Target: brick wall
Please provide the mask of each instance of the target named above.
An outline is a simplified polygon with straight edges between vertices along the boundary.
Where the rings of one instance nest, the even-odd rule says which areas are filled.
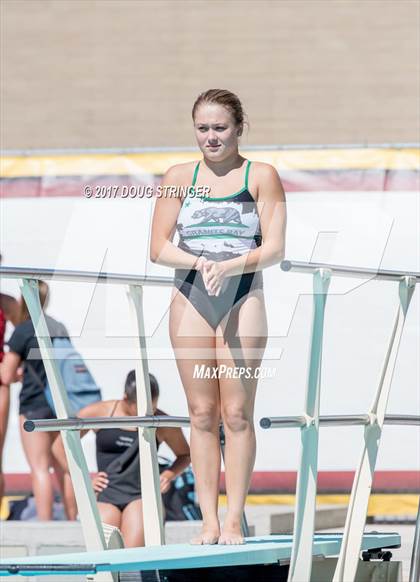
[[[190,112],[194,99],[200,91],[214,87],[230,88],[239,95],[249,116],[251,129],[243,144],[406,142],[419,140],[419,3],[415,1],[367,0],[236,1],[150,0],[2,0],[2,148],[194,146]]]

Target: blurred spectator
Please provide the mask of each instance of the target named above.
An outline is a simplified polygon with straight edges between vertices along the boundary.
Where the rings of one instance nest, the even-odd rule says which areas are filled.
[[[22,386],[19,397],[20,430],[24,452],[31,470],[32,484],[38,516],[40,520],[52,520],[53,503],[54,499],[52,482],[49,470],[53,466],[58,482],[68,519],[76,519],[76,509],[73,499],[71,482],[68,475],[64,472],[52,454],[52,446],[59,433],[55,432],[36,432],[28,433],[23,430],[23,424],[26,419],[47,419],[56,418],[48,403],[44,393],[47,380],[44,365],[40,357],[33,357],[32,350],[36,350],[39,356],[39,347],[34,328],[24,298],[19,299],[19,322],[16,326],[8,342],[9,350],[4,356],[0,369],[1,380],[5,385],[22,380]],[[68,337],[68,333],[64,325],[45,314],[46,323],[51,337]],[[45,282],[39,281],[39,288],[40,301],[44,310],[47,305],[48,286]],[[23,364],[23,373],[20,371]]]
[[[97,495],[99,511],[103,522],[118,527],[123,535],[125,547],[136,547],[144,545],[144,538],[137,429],[108,428],[96,430],[96,453],[98,472],[93,481],[93,487]],[[156,431],[156,447],[164,442],[171,448],[176,457],[170,467],[161,469],[160,480],[161,493],[168,492],[171,482],[190,465],[190,454],[189,447],[181,428],[167,428],[159,427]],[[123,399],[98,402],[90,405],[79,411],[78,416],[82,418],[103,417],[115,417],[137,416],[135,371],[131,370],[126,379]],[[159,385],[153,374],[149,374],[154,414],[165,415],[165,413],[157,408],[159,393]],[[54,445],[54,453],[57,458],[64,459],[61,437]],[[80,435],[84,435],[89,431],[82,431]]]
[[[0,375],[0,509],[4,493],[4,477],[2,467],[2,458],[3,450],[7,429],[10,404],[10,393],[9,386]],[[4,339],[6,328],[6,322],[9,321],[15,326],[18,322],[19,312],[19,306],[17,300],[9,295],[0,292],[0,364],[4,356]],[[0,253],[0,265],[2,258]]]

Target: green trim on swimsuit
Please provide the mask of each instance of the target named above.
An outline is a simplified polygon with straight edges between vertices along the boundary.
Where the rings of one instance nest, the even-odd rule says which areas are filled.
[[[210,197],[200,196],[199,198],[202,200],[208,200],[217,201],[221,200],[221,201],[225,200],[230,199],[237,196],[247,189],[244,186],[241,190],[234,194],[223,197]]]
[[[246,166],[245,181],[245,189],[248,189],[248,181],[249,171],[251,162],[252,161],[248,160],[247,167]]]
[[[221,201],[230,199],[236,197],[244,191],[248,189],[248,179],[251,162],[252,161],[248,160],[245,175],[245,185],[237,192],[233,194],[222,197],[200,196],[198,198],[206,201],[210,200],[214,201]],[[196,166],[193,179],[192,186],[194,186],[197,178],[200,161],[199,161]]]
[[[183,236],[183,240],[187,239],[206,238],[225,238],[246,239],[254,239],[254,236],[244,236],[229,234],[212,235],[208,235]]]
[[[200,161],[198,161],[197,165],[196,165],[193,177],[192,186],[194,186],[197,178],[198,172]]]
[[[247,225],[242,223],[224,223],[222,224],[218,222],[201,222],[203,223],[198,223],[186,226],[185,229],[191,229],[201,227],[216,227],[245,228],[251,228]]]

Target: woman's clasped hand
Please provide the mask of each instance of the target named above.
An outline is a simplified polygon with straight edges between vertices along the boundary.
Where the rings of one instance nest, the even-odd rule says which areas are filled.
[[[219,262],[200,257],[196,264],[196,268],[202,275],[206,289],[209,295],[214,296],[219,296],[224,282],[227,276],[226,270],[223,261]]]

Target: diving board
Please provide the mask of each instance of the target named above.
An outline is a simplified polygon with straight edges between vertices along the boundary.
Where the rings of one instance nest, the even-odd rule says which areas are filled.
[[[274,535],[270,536],[244,538],[246,543],[242,545],[208,545],[174,544],[163,546],[156,546],[43,556],[35,556],[23,558],[12,558],[0,560],[0,576],[23,575],[66,575],[86,573],[115,572],[201,568],[235,566],[249,566],[259,564],[289,563],[292,551],[293,535]],[[342,534],[315,534],[312,549],[315,558],[339,555],[342,539]],[[365,533],[362,543],[362,551],[400,547],[401,541],[400,535],[392,533],[376,533]]]

